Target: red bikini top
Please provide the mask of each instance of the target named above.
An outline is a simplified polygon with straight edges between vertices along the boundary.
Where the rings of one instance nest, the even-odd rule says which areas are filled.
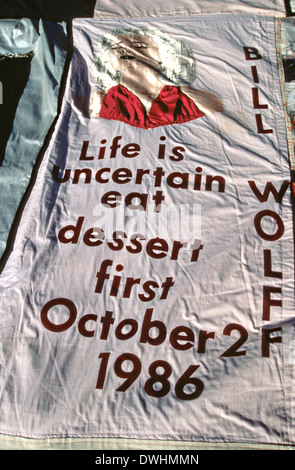
[[[177,87],[165,85],[161,90],[158,96],[153,102],[148,114],[139,98],[123,86],[119,84],[111,88],[104,97],[101,104],[100,117],[112,120],[117,120],[125,122],[133,126],[148,129],[175,123],[182,123],[205,116],[198,108],[192,99],[190,98]]]

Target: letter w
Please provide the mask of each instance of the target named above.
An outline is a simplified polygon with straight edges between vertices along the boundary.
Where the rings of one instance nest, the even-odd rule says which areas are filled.
[[[265,202],[268,200],[270,192],[272,193],[276,202],[281,203],[282,199],[286,192],[288,187],[290,186],[290,182],[288,181],[284,181],[281,186],[280,190],[278,192],[271,182],[267,182],[263,194],[259,191],[256,185],[255,181],[248,181],[249,185],[257,199],[261,202]]]

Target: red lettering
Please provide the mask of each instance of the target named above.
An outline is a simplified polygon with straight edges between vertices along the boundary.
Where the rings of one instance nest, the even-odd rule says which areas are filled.
[[[51,300],[44,305],[41,311],[41,321],[44,327],[50,331],[55,332],[62,332],[66,330],[72,326],[76,319],[77,315],[77,309],[75,305],[71,300],[64,298],[57,298]],[[53,323],[48,317],[49,311],[55,307],[60,307],[61,305],[65,307],[68,311],[69,317],[64,323],[58,324]]]
[[[282,300],[278,299],[271,299],[271,294],[273,293],[277,293],[281,294],[281,289],[280,287],[268,286],[263,286],[263,312],[262,319],[268,321],[270,320],[270,310],[272,306],[281,307],[282,305]]]
[[[270,344],[273,343],[281,343],[282,341],[282,337],[280,336],[275,336],[271,337],[271,334],[277,332],[281,331],[281,327],[277,327],[275,328],[262,328],[262,357],[269,357],[270,355]]]
[[[257,49],[258,48],[250,47],[243,47],[245,55],[245,59],[248,60],[258,60],[262,59],[262,57]]]
[[[252,88],[252,92],[253,104],[254,109],[266,109],[268,108],[268,104],[260,104],[259,99],[259,93],[258,88],[254,87],[256,88]]]
[[[282,279],[283,275],[282,276],[282,272],[273,271],[272,268],[272,259],[271,250],[267,249],[269,250],[264,250],[264,276],[267,277],[277,278]]]
[[[287,190],[291,183],[287,180],[283,182],[279,191],[274,187],[273,183],[269,182],[267,182],[263,193],[261,193],[259,189],[258,189],[255,181],[248,181],[248,183],[254,194],[259,201],[260,202],[266,202],[268,199],[271,192],[274,198],[277,203],[281,203],[284,196]]]
[[[269,210],[263,210],[256,214],[256,215],[254,219],[254,224],[257,232],[260,237],[265,240],[272,241],[279,240],[277,239],[281,238],[284,232],[284,226],[283,222],[281,218],[278,214],[273,211]],[[277,225],[277,229],[275,233],[271,234],[266,233],[262,228],[261,226],[261,222],[264,217],[271,217],[275,221]]]
[[[164,342],[166,338],[166,328],[164,323],[156,320],[152,321],[153,308],[147,309],[144,317],[142,331],[140,339],[140,343],[148,343],[154,346],[157,346]],[[157,335],[150,336],[150,331],[153,327],[157,329]]]
[[[261,114],[257,114],[255,115],[257,128],[259,134],[266,134],[273,133],[273,129],[265,129],[263,125],[262,118]]]
[[[83,143],[81,151],[79,160],[84,161],[94,160],[94,156],[87,156],[87,152],[89,144],[89,141],[83,141]]]

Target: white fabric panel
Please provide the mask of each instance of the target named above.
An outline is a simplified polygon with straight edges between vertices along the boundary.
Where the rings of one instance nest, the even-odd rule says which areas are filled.
[[[23,215],[13,251],[0,278],[1,312],[0,434],[33,438],[117,438],[222,443],[294,445],[294,253],[289,158],[276,48],[275,19],[267,16],[225,14],[164,19],[74,20],[74,50],[61,114],[40,168],[36,183]],[[172,224],[165,217],[171,208]],[[114,241],[113,230],[121,232]]]
[[[267,1],[261,0],[221,0],[204,0],[200,1],[192,0],[172,0],[168,2],[164,0],[146,0],[142,3],[135,0],[129,0],[127,3],[122,0],[98,0],[95,6],[94,17],[98,18],[111,17],[147,17],[145,16],[155,17],[169,15],[191,15],[196,14],[237,13],[265,14],[273,16],[285,16],[286,13],[284,0],[271,0]]]

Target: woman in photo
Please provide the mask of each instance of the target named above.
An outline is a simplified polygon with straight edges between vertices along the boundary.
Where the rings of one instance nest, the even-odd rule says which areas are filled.
[[[99,53],[95,62],[99,90],[91,95],[90,104],[90,116],[122,121],[134,126],[147,129],[170,124],[187,122],[223,110],[223,106],[219,97],[208,91],[194,89],[190,85],[196,78],[195,62],[191,50],[183,41],[175,40],[156,30],[144,29],[125,29],[115,31],[102,39],[99,45]]]

